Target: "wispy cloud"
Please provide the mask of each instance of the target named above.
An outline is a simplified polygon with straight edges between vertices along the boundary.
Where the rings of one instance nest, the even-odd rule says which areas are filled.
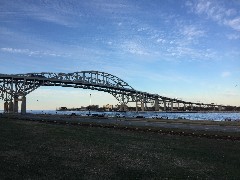
[[[169,31],[162,30],[148,22],[138,18],[143,13],[136,3],[131,4],[131,2],[121,1],[108,1],[104,0],[100,2],[96,0],[89,2],[77,2],[72,3],[67,1],[60,2],[54,0],[35,3],[22,3],[18,11],[13,2],[11,7],[15,7],[13,13],[17,16],[19,11],[22,12],[19,16],[27,16],[39,20],[53,23],[65,26],[69,26],[80,25],[81,20],[90,18],[99,17],[96,19],[108,20],[110,19],[114,21],[109,21],[111,27],[115,24],[116,31],[114,32],[117,36],[107,38],[102,38],[102,34],[98,36],[97,32],[95,36],[97,40],[96,47],[80,48],[81,52],[77,52],[77,48],[72,47],[71,51],[74,57],[83,55],[93,49],[92,53],[88,53],[98,56],[105,56],[110,52],[105,52],[104,48],[111,50],[111,53],[121,53],[123,52],[138,56],[147,56],[155,57],[161,55],[161,59],[181,58],[189,55],[188,59],[195,59],[201,57],[200,54],[205,58],[214,55],[207,50],[198,50],[193,47],[201,37],[204,37],[206,32],[200,26],[183,22],[175,29],[170,22],[175,24],[180,21],[176,14],[172,14],[167,16],[160,12],[156,17],[151,17],[158,21],[163,21],[162,25],[170,27]],[[9,52],[23,54],[30,56],[65,56],[57,51],[52,52],[48,51],[43,48],[35,48],[38,49],[42,49],[44,50],[34,51],[26,45],[26,49],[5,49],[5,52]],[[67,49],[59,48],[69,52],[69,47],[63,47]],[[90,38],[85,40],[87,41],[93,42],[94,40]],[[48,42],[44,43],[51,49],[56,46],[49,47]],[[76,40],[72,40],[77,44],[80,43]],[[148,17],[152,14],[144,14]],[[23,37],[21,35],[16,38]],[[34,43],[32,40],[31,44]]]
[[[223,71],[225,72],[222,72],[221,76],[224,78],[231,76],[231,72],[227,71]]]
[[[220,3],[223,1],[207,0],[196,0],[192,1],[192,0],[186,2],[186,6],[190,8],[193,13],[200,15],[204,15],[208,18],[222,25],[226,25],[226,26],[230,27],[235,30],[240,31],[240,18],[239,11],[233,8],[226,7],[223,3]]]
[[[18,19],[20,20],[27,17],[30,19],[35,19],[46,22],[50,22],[56,24],[66,26],[76,26],[77,21],[75,21],[76,18],[81,16],[81,13],[75,9],[74,5],[69,2],[65,1],[58,1],[52,0],[54,1],[40,1],[36,2],[18,1],[18,3],[11,1],[7,1],[3,4],[2,8],[3,10],[0,14],[2,17],[6,16],[11,19]]]
[[[96,0],[88,1],[75,1],[77,0],[70,1],[47,0],[43,1],[18,1],[17,3],[12,1],[6,1],[0,8],[0,17],[3,16],[16,18],[20,19],[28,17],[29,19],[33,19],[56,24],[69,27],[77,27],[81,26],[82,22],[89,18],[101,17],[103,18],[121,20],[126,19],[124,20],[131,18],[127,14],[133,13],[137,6],[134,7],[133,8],[129,2],[101,0],[101,1]]]
[[[238,17],[237,17],[233,19],[224,20],[226,21],[223,23],[229,26],[235,30],[240,31],[240,16]]]
[[[27,49],[19,49],[11,48],[7,47],[9,48],[1,48],[0,50],[3,52],[11,53],[22,54],[29,56],[50,56],[57,57],[66,56],[70,56],[66,54],[59,54],[54,52],[46,51],[34,51]]]
[[[228,33],[227,38],[231,40],[235,40],[240,39],[240,34],[229,34]]]
[[[94,11],[95,11],[96,14],[98,14],[98,12],[102,14],[103,13],[109,13],[113,15],[115,18],[115,15],[124,14],[132,12],[130,11],[135,9],[131,6],[129,2],[125,1],[108,1],[104,0],[100,1],[96,0],[93,0],[86,3],[84,4],[87,6]]]
[[[124,51],[135,55],[148,55],[150,54],[148,50],[143,46],[143,44],[135,42],[136,41],[125,41],[127,42],[123,42],[123,44],[121,46]]]
[[[193,25],[185,25],[182,30],[182,34],[188,38],[186,39],[192,40],[193,38],[197,38],[201,37],[205,35],[205,31],[203,30],[198,29],[198,28]]]
[[[198,61],[213,60],[217,60],[216,57],[218,56],[216,52],[214,50],[210,49],[198,49],[190,47],[178,46],[170,48],[167,51],[169,52],[168,56],[171,56],[175,58],[182,59],[184,58],[187,61]]]

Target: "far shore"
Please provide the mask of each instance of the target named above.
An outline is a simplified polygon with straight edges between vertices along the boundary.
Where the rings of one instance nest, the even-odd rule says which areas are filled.
[[[90,111],[99,112],[117,112],[115,113],[122,112],[131,112],[135,113],[133,112],[140,113],[149,113],[147,112],[152,113],[150,112],[155,113],[240,113],[240,111],[106,111],[92,110]],[[55,110],[58,111],[89,111],[87,110],[75,110],[68,109],[64,110]],[[41,110],[44,111],[48,111],[46,110]]]

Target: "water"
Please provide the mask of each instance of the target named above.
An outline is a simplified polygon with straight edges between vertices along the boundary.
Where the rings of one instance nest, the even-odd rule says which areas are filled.
[[[97,112],[91,111],[91,114],[104,114],[109,117],[114,117],[118,115],[120,116],[131,117],[142,116],[146,118],[163,117],[163,118],[174,119],[181,119],[200,120],[206,120],[223,121],[227,119],[231,119],[232,121],[236,120],[240,120],[240,113],[227,113],[223,112],[219,113],[220,112],[212,113],[176,113],[156,112]],[[73,113],[77,115],[85,116],[90,112],[86,111],[65,111],[45,110],[27,110],[27,113],[38,114],[50,114],[69,115]],[[0,113],[3,113],[2,109],[1,111],[0,109]]]

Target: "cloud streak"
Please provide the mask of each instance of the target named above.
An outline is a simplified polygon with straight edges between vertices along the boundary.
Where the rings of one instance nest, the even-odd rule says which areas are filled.
[[[223,1],[207,0],[196,0],[192,1],[188,1],[186,2],[186,6],[190,8],[191,12],[199,15],[203,15],[212,20],[222,25],[225,25],[232,28],[233,30],[240,31],[240,17],[239,13],[236,9],[227,7],[225,6],[221,3]]]
[[[228,34],[227,37],[229,40],[235,40],[240,39],[240,34]]]
[[[1,48],[0,50],[3,52],[11,53],[16,54],[21,54],[29,56],[47,56],[58,57],[67,56],[69,55],[63,54],[58,54],[54,52],[46,51],[34,51],[27,49],[18,49],[12,48],[6,47],[8,48]]]
[[[221,76],[224,78],[231,76],[231,72],[227,71],[223,72],[222,72]]]
[[[188,40],[192,40],[192,39],[201,37],[205,35],[205,31],[204,30],[196,29],[198,28],[192,25],[187,25],[189,26],[184,26],[182,32],[182,34],[186,37],[187,37]]]
[[[240,16],[233,19],[227,20],[225,20],[224,24],[228,25],[229,26],[235,30],[240,31]]]

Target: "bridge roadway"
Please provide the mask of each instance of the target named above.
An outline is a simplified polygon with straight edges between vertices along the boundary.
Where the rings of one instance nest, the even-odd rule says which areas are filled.
[[[175,105],[175,108],[185,110],[193,110],[197,108],[207,107],[213,110],[221,110],[226,106],[211,104],[189,102],[174,98],[165,97],[157,94],[153,94],[136,90],[131,87],[128,83],[117,77],[108,73],[96,71],[80,71],[82,72],[66,73],[56,73],[46,72],[38,73],[16,74],[0,74],[0,99],[4,100],[4,112],[9,113],[18,113],[18,102],[21,101],[21,113],[24,114],[26,113],[26,96],[33,91],[42,86],[56,86],[78,88],[102,91],[112,94],[118,101],[121,105],[121,110],[127,110],[127,104],[130,102],[136,102],[136,111],[138,111],[138,107],[139,103],[142,111],[146,111],[147,104],[151,104],[155,111],[163,110],[164,111],[173,111]]]

